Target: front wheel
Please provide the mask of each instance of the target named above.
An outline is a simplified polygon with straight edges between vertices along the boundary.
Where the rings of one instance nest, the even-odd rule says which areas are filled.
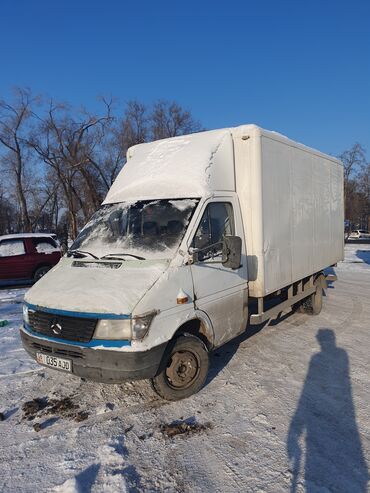
[[[209,365],[209,355],[206,346],[198,337],[191,335],[182,335],[177,338],[169,347],[164,354],[160,369],[160,373],[151,380],[154,389],[158,395],[164,399],[172,401],[183,399],[197,392],[203,387],[208,373]]]

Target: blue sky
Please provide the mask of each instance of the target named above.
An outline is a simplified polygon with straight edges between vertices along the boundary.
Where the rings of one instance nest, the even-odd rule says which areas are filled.
[[[0,31],[1,61],[0,96],[8,97],[13,86],[27,86],[37,93],[45,93],[56,99],[95,109],[98,94],[115,95],[123,102],[133,98],[149,103],[161,98],[175,100],[191,111],[209,129],[248,123],[256,123],[326,152],[336,155],[358,141],[370,152],[370,4],[369,0],[249,1],[186,0],[126,2],[122,0],[1,0]]]

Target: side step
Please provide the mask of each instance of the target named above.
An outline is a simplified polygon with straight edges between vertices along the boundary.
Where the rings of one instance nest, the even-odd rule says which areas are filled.
[[[299,301],[305,298],[316,291],[316,287],[312,286],[307,288],[301,292],[279,304],[266,311],[263,311],[257,314],[252,314],[250,317],[250,325],[257,325],[277,316],[283,311]]]
[[[282,302],[268,310],[264,311],[264,298],[258,298],[258,313],[250,315],[250,325],[258,325],[272,318],[276,318],[279,314],[298,302],[312,294],[316,291],[316,286],[314,286],[314,276],[310,276],[303,284],[302,280],[288,287],[288,299]],[[333,282],[337,280],[337,276],[333,274],[329,274],[325,276],[325,282]],[[293,290],[295,287],[296,294],[293,296]]]

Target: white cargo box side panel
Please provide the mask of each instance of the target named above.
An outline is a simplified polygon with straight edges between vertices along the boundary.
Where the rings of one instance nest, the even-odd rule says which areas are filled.
[[[311,156],[312,176],[312,181],[314,205],[312,211],[314,219],[313,250],[313,263],[315,272],[334,263],[339,259],[332,260],[331,229],[332,225],[331,206],[331,167],[334,165],[329,161],[316,156]],[[344,237],[343,231],[342,236]]]
[[[263,291],[265,295],[272,286],[283,286],[290,283],[293,275],[292,270],[293,241],[292,234],[292,209],[296,207],[292,193],[295,187],[299,186],[291,172],[289,150],[288,146],[278,145],[269,145],[270,141],[261,136],[262,180],[262,214],[263,242],[262,246],[264,267]],[[302,257],[307,261],[307,268],[310,268],[310,263],[306,256],[307,252],[302,252]],[[303,218],[305,214],[304,208],[295,211]],[[301,238],[301,244],[305,247],[305,238]],[[302,227],[303,232],[307,235]]]
[[[343,178],[342,167],[339,162],[333,159],[283,137],[254,127],[249,133],[249,138],[243,141],[240,128],[234,133],[236,168],[236,184],[243,213],[243,218],[246,237],[250,296],[264,296],[333,264],[343,258]]]
[[[261,141],[262,151],[263,236],[264,266],[264,294],[268,294],[289,284],[319,271],[343,259],[343,195],[342,166],[338,161],[287,140],[277,139],[262,135]]]

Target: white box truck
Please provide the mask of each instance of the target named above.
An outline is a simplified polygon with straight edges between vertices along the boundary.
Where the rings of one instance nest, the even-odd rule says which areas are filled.
[[[129,149],[126,163],[108,193],[101,207],[82,230],[68,252],[56,266],[26,293],[24,307],[24,325],[21,332],[24,347],[41,364],[85,378],[113,383],[129,379],[149,378],[158,394],[166,399],[173,400],[186,397],[202,388],[208,372],[210,352],[248,329],[249,324],[261,324],[294,307],[311,314],[319,313],[322,306],[322,295],[328,279],[323,270],[343,259],[343,168],[338,160],[297,143],[277,133],[263,130],[253,124],[238,127],[205,132],[138,145]]]

